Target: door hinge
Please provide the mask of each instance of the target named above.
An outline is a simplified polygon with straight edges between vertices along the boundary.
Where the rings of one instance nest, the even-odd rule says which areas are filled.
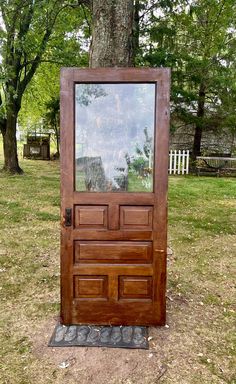
[[[72,209],[70,208],[66,208],[65,211],[65,226],[68,227],[72,225]]]

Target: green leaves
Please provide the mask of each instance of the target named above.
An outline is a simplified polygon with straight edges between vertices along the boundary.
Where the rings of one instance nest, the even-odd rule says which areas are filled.
[[[0,47],[0,53],[3,63],[1,70],[1,74],[5,79],[5,92],[7,92],[10,85],[14,86],[15,92],[18,96],[18,103],[21,104],[21,99],[27,86],[31,80],[42,61],[53,62],[57,62],[61,65],[73,65],[78,64],[78,59],[80,51],[80,46],[78,36],[80,27],[86,29],[83,26],[85,17],[78,5],[74,8],[75,2],[71,1],[66,2],[62,0],[53,1],[51,0],[11,0],[7,1],[2,1],[0,10],[4,25],[1,29],[1,35],[2,39]]]
[[[170,5],[168,1],[160,1],[150,16],[146,16],[147,25],[146,30],[144,24],[145,42],[143,49],[143,55],[140,55],[140,63],[143,65],[172,67],[172,125],[181,126],[185,125],[191,128],[201,125],[203,130],[218,130],[227,128],[232,129],[232,122],[236,120],[236,101],[234,96],[236,59],[236,3],[232,0],[219,1],[215,0],[194,0],[190,3],[183,0],[177,0]],[[204,100],[200,99],[200,89],[204,89]]]

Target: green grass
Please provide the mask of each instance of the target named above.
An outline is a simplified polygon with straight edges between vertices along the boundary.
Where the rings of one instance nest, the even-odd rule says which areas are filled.
[[[160,350],[161,362],[167,364],[168,369],[161,382],[166,383],[235,383],[234,378],[233,357],[235,353],[233,336],[234,332],[235,310],[233,303],[235,278],[233,268],[233,258],[236,252],[236,179],[186,176],[187,177],[170,177],[169,188],[169,243],[175,254],[169,257],[168,266],[168,319],[169,329],[157,329],[157,346]],[[58,361],[61,351],[51,352],[42,344],[47,342],[53,328],[53,319],[59,312],[59,227],[59,162],[24,160],[20,158],[21,165],[25,172],[23,176],[9,176],[0,173],[0,266],[1,336],[0,383],[20,384],[37,383],[89,383],[89,369],[81,379],[80,368],[76,366],[71,371],[58,369]],[[133,371],[127,379],[112,376],[106,383],[136,384],[140,382],[154,384],[145,374],[144,368],[138,379]],[[144,367],[151,369],[151,360],[148,356],[149,351],[144,351],[142,357]],[[98,354],[107,356],[108,365],[115,352],[111,350],[103,353],[99,349]],[[130,364],[139,356],[129,353]],[[92,359],[96,351],[86,354],[86,359]],[[120,362],[126,352],[121,350],[119,357]],[[44,355],[34,350],[44,348]],[[0,168],[4,162],[0,151]],[[99,382],[95,377],[93,383]],[[49,333],[45,340],[45,332]],[[69,371],[72,376],[67,377]],[[64,354],[69,354],[68,349]]]
[[[152,180],[151,176],[147,178],[143,177],[143,178],[139,176],[133,172],[129,172],[128,175],[128,192],[147,192],[152,191],[153,187],[152,186]],[[81,171],[77,171],[76,176],[76,190],[81,192],[86,191],[85,178],[85,173]]]
[[[190,241],[219,234],[234,234],[235,230],[236,212],[235,208],[236,202],[236,179],[230,178],[213,178],[186,176],[188,177],[170,178],[169,203],[169,222],[173,228],[180,225],[186,228],[179,240],[183,240]]]

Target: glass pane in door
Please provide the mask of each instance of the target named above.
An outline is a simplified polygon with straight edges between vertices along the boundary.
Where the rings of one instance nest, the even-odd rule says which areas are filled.
[[[76,191],[107,192],[153,192],[153,186],[154,129],[155,111],[155,83],[119,83],[115,84],[89,83],[75,85],[75,187]]]

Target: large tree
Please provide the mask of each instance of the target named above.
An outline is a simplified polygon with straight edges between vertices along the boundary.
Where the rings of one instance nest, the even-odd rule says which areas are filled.
[[[92,40],[90,52],[90,67],[112,67],[114,66],[125,67],[134,65],[134,28],[134,0],[92,0]]]
[[[3,138],[4,160],[4,169],[12,173],[23,173],[18,163],[16,133],[16,127],[18,114],[21,108],[22,98],[37,69],[42,61],[51,61],[55,48],[58,44],[58,30],[60,36],[61,32],[59,26],[64,29],[64,37],[66,41],[66,32],[71,32],[66,29],[65,19],[68,27],[68,10],[82,2],[77,1],[53,0],[1,0],[0,5],[0,15],[2,19],[0,26],[1,41],[0,48],[0,53],[2,57],[2,63],[0,75],[1,77],[2,90],[0,94],[0,128]],[[47,52],[47,46],[52,43],[50,48]]]

